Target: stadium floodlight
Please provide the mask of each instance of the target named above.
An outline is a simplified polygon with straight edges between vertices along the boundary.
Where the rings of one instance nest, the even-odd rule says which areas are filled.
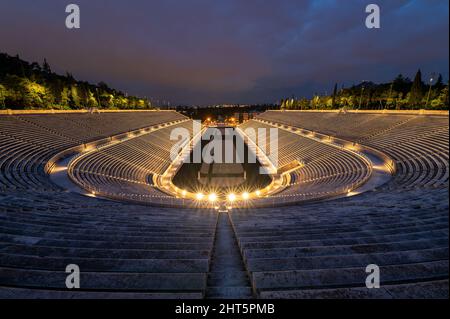
[[[242,197],[244,200],[248,200],[250,198],[250,194],[248,192],[244,192],[242,195]]]
[[[92,191],[88,193],[85,195],[92,197],[96,197],[96,192],[94,191]]]
[[[203,193],[197,193],[196,195],[196,199],[200,201],[201,200],[203,199],[204,195]]]
[[[210,193],[212,194],[209,194],[208,198],[210,202],[215,202],[217,199],[217,195],[214,193]]]
[[[228,200],[231,201],[231,202],[236,200],[236,195],[234,193],[230,193],[228,196]]]

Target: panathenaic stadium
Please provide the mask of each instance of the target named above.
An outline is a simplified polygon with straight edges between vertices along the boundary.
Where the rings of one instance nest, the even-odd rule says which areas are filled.
[[[202,137],[214,128],[201,125],[198,133],[192,120],[174,111],[58,112],[6,111],[0,115],[0,297],[5,298],[408,298],[448,298],[449,247],[448,238],[449,112],[402,111],[350,111],[346,112],[268,111],[234,128],[233,143],[244,142],[246,153],[256,155],[254,164],[244,159],[243,163],[187,162],[197,146],[202,151],[209,145]],[[277,130],[277,160],[272,162],[270,138],[261,146],[259,134],[247,134],[254,129]],[[80,271],[80,288],[69,289],[66,282],[68,265],[76,265]],[[177,140],[170,137],[176,127],[190,132],[190,138],[182,142],[175,158],[171,154]],[[368,265],[375,265],[379,272],[380,288],[367,288]],[[270,174],[259,174],[265,167]]]

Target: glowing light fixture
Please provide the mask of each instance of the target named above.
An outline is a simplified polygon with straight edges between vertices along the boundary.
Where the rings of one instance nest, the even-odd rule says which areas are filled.
[[[60,166],[62,167],[57,167],[53,168],[53,171],[52,169],[51,173],[55,173],[67,170],[68,168],[65,166]]]
[[[196,196],[197,201],[198,200],[202,200],[204,196],[202,193],[197,193]]]
[[[251,195],[247,192],[245,192],[242,194],[242,198],[245,200],[248,200],[250,196]]]
[[[228,196],[228,200],[231,201],[231,202],[236,200],[236,195],[234,193],[230,193]]]
[[[185,190],[182,191],[182,196],[185,197],[187,193],[187,191]]]
[[[96,192],[95,191],[91,191],[91,192],[86,194],[87,196],[92,197],[96,197]]]
[[[215,202],[217,199],[217,195],[214,193],[210,193],[212,194],[209,194],[208,198],[210,202]]]
[[[261,191],[257,190],[256,193],[257,196],[260,196],[261,195]]]
[[[354,196],[360,194],[360,192],[356,191],[349,191],[347,194],[347,196]]]

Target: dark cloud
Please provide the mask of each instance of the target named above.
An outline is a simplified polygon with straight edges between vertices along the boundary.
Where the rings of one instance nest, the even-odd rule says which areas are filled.
[[[130,93],[161,99],[170,100],[174,103],[233,103],[272,102],[286,95],[310,95],[315,92],[329,91],[335,82],[350,84],[363,80],[388,81],[398,72],[411,76],[420,66],[424,72],[448,72],[449,38],[448,0],[384,0],[372,1],[380,5],[382,12],[382,26],[380,30],[365,29],[365,6],[371,2],[356,0],[277,1],[257,0],[226,0],[221,1],[199,0],[122,1],[114,0],[74,0],[81,8],[81,30],[69,31],[64,26],[66,1],[44,0],[37,1],[5,0],[0,3],[0,50],[32,60],[41,61],[46,57],[55,70],[62,72],[69,70],[78,78],[93,81],[105,80],[112,85]]]

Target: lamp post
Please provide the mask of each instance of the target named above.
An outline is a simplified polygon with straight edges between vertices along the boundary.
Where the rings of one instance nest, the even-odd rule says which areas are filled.
[[[100,108],[102,107],[101,102],[99,95],[98,89],[96,86],[96,90],[98,102],[99,109]]]
[[[359,109],[361,109],[363,94],[365,88],[364,85],[362,85],[361,90],[361,94],[359,104]]]
[[[429,87],[429,89],[426,103],[425,107],[429,106],[428,105],[431,93],[432,85],[434,79],[434,75],[431,75],[429,82],[430,82]]]
[[[387,109],[387,105],[391,98],[394,84],[394,82],[392,82],[390,86],[389,94],[388,99],[386,102],[386,107]]]

